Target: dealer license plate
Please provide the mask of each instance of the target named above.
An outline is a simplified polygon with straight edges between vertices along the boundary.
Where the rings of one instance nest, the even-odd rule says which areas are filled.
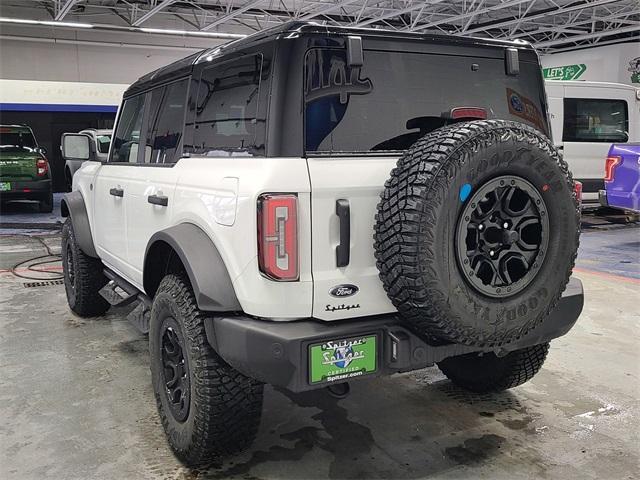
[[[366,336],[331,340],[309,346],[309,380],[311,384],[326,383],[343,381],[377,372],[377,335],[368,335]]]
[[[11,189],[11,183],[9,182],[0,182],[0,191],[10,191]]]

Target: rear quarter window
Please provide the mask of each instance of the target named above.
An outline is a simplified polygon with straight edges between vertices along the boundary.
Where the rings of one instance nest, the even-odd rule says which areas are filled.
[[[235,154],[246,155],[256,155],[264,152],[264,139],[265,121],[258,119],[258,103],[260,92],[262,68],[262,55],[252,55],[207,68],[203,70],[197,94],[193,140],[193,149],[195,153],[213,156],[223,156]]]
[[[423,135],[445,124],[445,113],[456,107],[478,107],[486,110],[488,118],[515,120],[531,125],[548,135],[548,128],[541,74],[537,63],[521,62],[519,76],[506,76],[503,59],[414,53],[364,50],[364,66],[351,68],[346,65],[346,53],[343,49],[313,48],[308,51],[305,60],[305,148],[307,152],[356,152],[405,150]]]
[[[563,130],[563,141],[578,142],[602,142],[606,143],[627,142],[629,138],[628,134],[629,128],[628,108],[626,100],[606,99],[564,98]]]

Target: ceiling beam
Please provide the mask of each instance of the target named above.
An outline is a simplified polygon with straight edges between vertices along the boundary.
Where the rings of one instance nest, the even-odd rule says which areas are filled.
[[[540,42],[533,45],[537,48],[546,48],[558,45],[576,42],[609,36],[640,31],[640,25],[635,25],[629,27],[619,28],[580,35],[576,35],[554,40]]]
[[[419,2],[409,7],[402,9],[397,10],[393,10],[383,15],[376,17],[372,17],[368,19],[354,24],[357,27],[361,27],[365,26],[381,21],[400,16],[413,11],[422,9],[426,6],[436,5],[435,4],[441,3],[445,0],[431,0],[423,3]]]
[[[541,27],[535,30],[522,31],[514,35],[509,35],[509,39],[515,39],[554,31],[561,32],[568,28],[575,27],[575,26],[589,24],[593,22],[609,22],[613,20],[616,20],[621,17],[626,17],[636,15],[640,15],[640,9],[625,12],[625,11],[602,17],[594,17],[576,22],[570,22],[562,26],[550,25],[545,27]]]
[[[467,18],[476,16],[498,10],[501,10],[524,3],[531,2],[537,0],[513,0],[505,2],[499,4],[477,10],[475,10],[462,14],[446,17],[436,21],[418,25],[411,29],[413,31],[417,31],[435,27],[440,25],[453,23]],[[470,33],[468,29],[466,33]]]
[[[596,45],[588,44],[574,45],[566,47],[555,48],[545,49],[545,55],[547,54],[581,50],[581,49],[597,47],[608,45],[617,44],[622,44],[631,42],[635,39],[631,38],[623,38],[619,39],[614,39],[603,41],[599,41]]]
[[[306,21],[314,18],[320,16],[325,15],[332,12],[340,9],[359,0],[342,0],[314,12],[311,12],[299,18],[302,21]]]
[[[466,31],[465,34],[471,34],[485,31],[490,29],[507,27],[522,22],[528,22],[537,19],[550,17],[579,10],[582,10],[620,1],[618,0],[595,0],[595,1],[567,7],[563,7],[553,10],[547,10],[543,12],[536,13],[523,17],[481,26],[475,27]]]
[[[217,26],[242,14],[261,3],[264,0],[255,0],[241,7],[234,10],[230,10],[229,13],[224,14],[220,16],[215,20],[202,28],[203,31],[207,31]]]
[[[55,21],[59,21],[63,20],[65,16],[69,13],[73,6],[79,2],[79,0],[67,0],[64,4],[59,10],[54,17]]]
[[[148,20],[163,9],[177,2],[179,0],[165,0],[159,3],[141,17],[134,21],[132,25],[135,26],[139,26]]]

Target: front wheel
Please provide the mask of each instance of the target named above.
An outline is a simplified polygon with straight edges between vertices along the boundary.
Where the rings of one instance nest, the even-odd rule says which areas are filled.
[[[438,363],[440,370],[455,384],[467,390],[478,393],[497,392],[518,386],[530,380],[541,368],[547,356],[549,344],[545,343],[510,352],[506,356],[499,357],[493,353],[476,354],[476,353],[448,358]]]
[[[69,306],[73,312],[82,317],[89,317],[102,315],[109,309],[110,305],[99,293],[100,289],[109,281],[103,273],[103,266],[100,259],[88,256],[82,251],[77,243],[72,223],[69,217],[65,222],[62,232],[62,259],[65,290]]]
[[[184,276],[171,274],[162,280],[153,302],[149,334],[152,380],[159,414],[171,448],[179,459],[189,466],[205,465],[224,455],[236,453],[250,446],[256,436],[260,421],[263,395],[263,384],[245,376],[224,362],[208,343],[204,327],[205,314],[199,310],[188,280]]]

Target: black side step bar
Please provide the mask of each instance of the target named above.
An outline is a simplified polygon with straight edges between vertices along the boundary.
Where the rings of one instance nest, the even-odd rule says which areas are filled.
[[[108,269],[104,269],[104,274],[110,280],[98,293],[112,306],[116,307],[129,305],[130,304],[137,299],[139,291],[132,285],[124,280]],[[115,289],[119,287],[126,295],[123,295]]]
[[[134,286],[109,269],[105,269],[104,272],[109,281],[98,293],[112,306],[119,307],[125,306],[137,301],[138,305],[129,314],[127,318],[137,329],[143,333],[148,333],[149,329],[149,325],[151,304],[151,299],[141,292]],[[123,295],[120,291],[125,292]]]

